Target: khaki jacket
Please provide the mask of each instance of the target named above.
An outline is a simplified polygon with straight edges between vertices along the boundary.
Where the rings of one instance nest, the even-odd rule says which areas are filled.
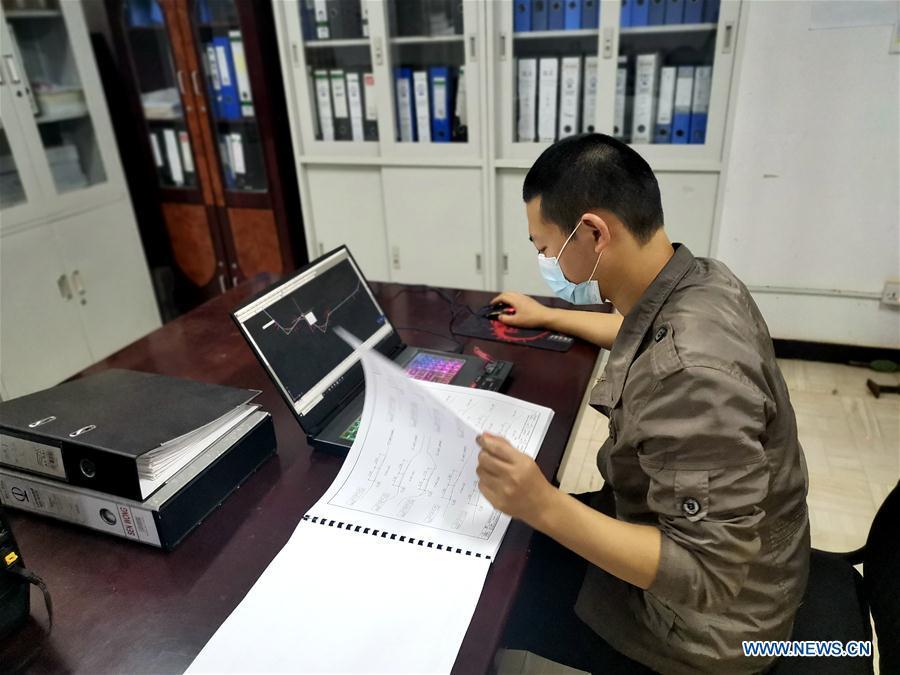
[[[719,261],[694,257],[686,247],[678,244],[674,255],[622,323],[604,373],[592,391],[591,405],[609,417],[609,438],[598,453],[598,468],[614,492],[617,518],[629,522],[656,525],[662,532],[661,562],[655,582],[644,592],[590,565],[576,605],[576,614],[617,650],[663,673],[751,673],[766,669],[771,660],[744,658],[741,640],[790,639],[794,616],[806,586],[809,560],[809,528],[806,501],[808,475],[788,391],[777,363],[766,324],[745,286]]]

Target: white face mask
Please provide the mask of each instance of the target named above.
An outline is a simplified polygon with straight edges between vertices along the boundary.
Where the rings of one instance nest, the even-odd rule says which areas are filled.
[[[599,264],[603,251],[599,254],[592,272],[588,280],[580,283],[571,282],[565,276],[559,264],[559,259],[581,223],[580,221],[566,240],[557,257],[546,257],[543,253],[538,254],[539,271],[551,290],[560,298],[574,304],[582,305],[599,304],[603,302],[598,283],[593,277]]]

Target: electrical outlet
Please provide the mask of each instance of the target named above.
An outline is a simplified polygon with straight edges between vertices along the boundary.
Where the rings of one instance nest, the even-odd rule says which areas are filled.
[[[881,303],[890,305],[900,306],[900,280],[889,280],[885,282],[881,298]]]

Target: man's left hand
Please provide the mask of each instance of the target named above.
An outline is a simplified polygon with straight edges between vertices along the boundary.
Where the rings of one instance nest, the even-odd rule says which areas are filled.
[[[476,471],[479,478],[479,489],[493,506],[509,516],[522,520],[533,526],[557,491],[543,475],[534,460],[515,448],[503,438],[485,432],[476,438],[481,450]]]

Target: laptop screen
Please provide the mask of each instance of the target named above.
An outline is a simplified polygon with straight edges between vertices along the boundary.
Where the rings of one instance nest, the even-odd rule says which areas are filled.
[[[343,247],[316,261],[291,278],[275,286],[234,312],[234,317],[260,358],[299,416],[306,416],[322,403],[336,404],[354,387],[363,382],[358,364],[359,356],[333,330],[339,325],[369,347],[376,347],[394,332],[348,250]]]

